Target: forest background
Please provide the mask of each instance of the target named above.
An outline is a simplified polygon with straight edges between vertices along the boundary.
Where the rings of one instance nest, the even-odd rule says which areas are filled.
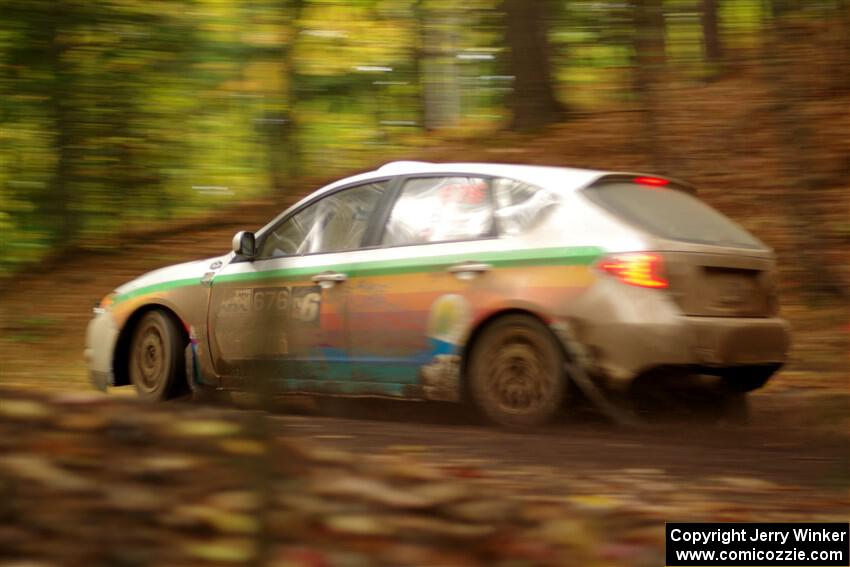
[[[257,229],[293,200],[329,180],[396,159],[536,163],[669,174],[696,183],[703,199],[738,221],[776,249],[780,263],[783,313],[795,327],[795,351],[784,378],[800,372],[802,382],[846,385],[850,224],[850,0],[323,0],[0,0],[0,283],[11,311],[2,326],[11,357],[35,358],[24,351],[66,333],[77,353],[88,305],[120,282],[154,267],[228,250],[228,234],[238,228]],[[155,251],[128,253],[134,242],[161,242]],[[219,226],[222,235],[203,233]]]

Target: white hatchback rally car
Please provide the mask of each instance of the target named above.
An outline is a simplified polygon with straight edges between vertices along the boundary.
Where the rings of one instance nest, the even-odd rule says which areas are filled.
[[[489,164],[394,162],[375,171],[334,182],[298,202],[255,233],[241,232],[234,237],[232,250],[222,256],[159,269],[123,285],[102,300],[89,326],[86,353],[94,383],[100,388],[134,384],[142,398],[166,399],[191,392],[253,388],[286,393],[474,402],[487,417],[502,424],[524,426],[546,422],[562,408],[573,383],[600,391],[642,390],[657,382],[673,390],[694,376],[710,376],[717,411],[740,406],[746,392],[761,387],[785,361],[790,327],[778,316],[775,259],[771,250],[740,226],[699,200],[691,186],[671,179],[639,174],[547,167]]]

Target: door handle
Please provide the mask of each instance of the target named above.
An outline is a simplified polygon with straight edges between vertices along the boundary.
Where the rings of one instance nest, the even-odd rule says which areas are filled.
[[[344,282],[348,279],[346,274],[338,272],[326,271],[312,276],[311,280],[319,284],[322,288],[326,289],[331,287],[335,284]]]
[[[448,272],[456,275],[484,273],[491,270],[493,266],[491,264],[473,261],[468,261],[451,265],[447,269]]]

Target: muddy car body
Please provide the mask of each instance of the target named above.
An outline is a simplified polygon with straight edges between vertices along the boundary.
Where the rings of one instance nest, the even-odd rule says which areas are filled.
[[[256,233],[238,233],[227,255],[153,271],[113,291],[98,307],[88,330],[87,355],[94,383],[100,388],[134,383],[143,397],[163,399],[185,392],[270,387],[280,392],[476,402],[490,418],[502,423],[525,425],[549,420],[569,394],[570,375],[580,371],[605,390],[624,390],[663,369],[678,375],[716,375],[730,396],[760,387],[784,362],[789,343],[789,327],[778,315],[773,251],[733,222],[697,199],[689,185],[669,179],[625,173],[513,165],[398,162],[324,187],[294,205]]]

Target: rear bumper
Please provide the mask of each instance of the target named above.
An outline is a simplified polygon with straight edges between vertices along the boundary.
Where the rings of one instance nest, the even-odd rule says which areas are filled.
[[[751,318],[725,318],[687,317],[684,324],[688,329],[692,342],[692,354],[698,364],[710,366],[731,366],[756,365],[785,362],[790,346],[790,326],[786,321],[780,318],[755,319]]]
[[[96,311],[94,318],[88,324],[86,335],[86,345],[84,353],[93,386],[98,390],[105,391],[108,386],[114,385],[114,377],[112,365],[114,350],[118,334],[113,318],[106,310]]]
[[[786,361],[791,342],[790,325],[779,317],[709,317],[685,316],[668,292],[626,285],[609,278],[601,278],[598,282],[577,300],[566,307],[561,318],[587,353],[587,369],[593,374],[602,377],[614,388],[629,384],[637,377],[659,367],[685,367],[698,373],[729,374],[754,369],[763,374],[765,369],[777,369]]]
[[[628,382],[651,369],[663,366],[697,367],[704,372],[721,373],[723,369],[738,370],[744,367],[769,367],[778,368],[785,362],[790,345],[790,326],[782,318],[719,318],[678,316],[669,321],[644,324],[633,322],[610,322],[596,326],[588,335],[594,362],[601,374],[615,381]]]

